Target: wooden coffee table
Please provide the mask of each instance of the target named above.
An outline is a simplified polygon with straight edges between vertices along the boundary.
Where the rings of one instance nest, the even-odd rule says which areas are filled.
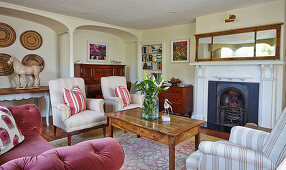
[[[194,136],[195,136],[195,147],[196,151],[200,142],[200,126],[206,122],[204,121],[198,120],[180,116],[170,115],[172,121],[168,122],[163,122],[161,118],[161,112],[159,119],[155,120],[145,120],[141,118],[142,112],[142,108],[137,108],[129,110],[111,113],[104,114],[108,117],[109,127],[109,136],[113,138],[113,126],[130,132],[140,136],[144,137],[169,146],[169,170],[175,170],[175,145],[176,145]]]

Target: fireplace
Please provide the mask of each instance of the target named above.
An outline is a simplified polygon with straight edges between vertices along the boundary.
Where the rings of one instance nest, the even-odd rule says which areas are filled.
[[[208,117],[207,124],[208,128],[225,132],[230,132],[231,127],[236,126],[243,126],[247,123],[258,123],[259,87],[258,83],[231,82],[217,81],[209,81],[208,110]]]

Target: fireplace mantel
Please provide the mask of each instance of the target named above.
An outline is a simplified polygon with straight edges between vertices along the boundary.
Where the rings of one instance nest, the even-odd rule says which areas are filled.
[[[259,102],[258,125],[263,127],[272,128],[275,124],[277,119],[281,113],[282,109],[282,101],[283,93],[282,89],[283,85],[283,67],[285,63],[283,61],[275,60],[265,60],[261,61],[223,61],[201,62],[189,63],[190,66],[196,66],[196,76],[195,95],[194,112],[192,118],[199,119],[207,121],[208,105],[208,81],[221,81],[240,82],[259,83]]]
[[[285,62],[277,60],[272,61],[274,60],[268,61],[269,60],[265,61],[227,61],[219,62],[221,61],[204,62],[199,62],[189,63],[189,65],[194,66],[220,66],[235,65],[239,66],[240,65],[284,65],[285,63]]]

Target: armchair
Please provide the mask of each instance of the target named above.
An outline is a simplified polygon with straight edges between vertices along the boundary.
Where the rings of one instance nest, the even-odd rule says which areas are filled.
[[[143,103],[143,98],[144,96],[140,94],[130,94],[131,100],[131,104],[125,107],[124,106],[122,99],[118,97],[115,97],[115,88],[118,86],[122,86],[126,88],[127,88],[126,79],[125,77],[121,76],[111,76],[107,77],[102,77],[101,80],[101,84],[102,92],[105,103],[105,112],[115,112],[117,111],[130,109],[138,107],[142,107]]]
[[[62,78],[58,79],[49,81],[49,89],[50,93],[52,110],[53,114],[54,136],[56,136],[56,128],[58,127],[65,130],[68,136],[68,145],[71,145],[71,140],[72,132],[85,129],[94,128],[103,128],[103,132],[104,138],[106,133],[106,126],[107,120],[104,115],[104,111],[103,106],[105,101],[101,99],[92,99],[86,98],[85,89],[85,84],[83,78]],[[63,97],[63,88],[70,90],[77,85],[80,87],[86,99],[86,103],[87,109],[79,113],[75,114],[71,116],[71,112],[69,107],[64,104]]]
[[[199,150],[195,152],[188,157],[186,161],[186,165],[188,170],[194,170],[198,169],[203,170],[223,170],[234,169],[232,170],[241,169],[254,169],[263,169],[273,170],[277,168],[286,157],[286,107],[282,113],[278,121],[272,131],[269,133],[258,130],[251,129],[246,127],[236,126],[232,128],[230,135],[229,141],[207,142],[202,142],[199,146]]]

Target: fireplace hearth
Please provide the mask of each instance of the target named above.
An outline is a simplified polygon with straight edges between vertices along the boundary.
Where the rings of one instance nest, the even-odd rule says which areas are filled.
[[[209,81],[208,118],[207,125],[209,129],[218,130],[224,132],[230,132],[230,129],[234,126],[243,126],[249,122],[258,124],[258,105],[259,83],[249,83],[233,82],[213,81]]]

